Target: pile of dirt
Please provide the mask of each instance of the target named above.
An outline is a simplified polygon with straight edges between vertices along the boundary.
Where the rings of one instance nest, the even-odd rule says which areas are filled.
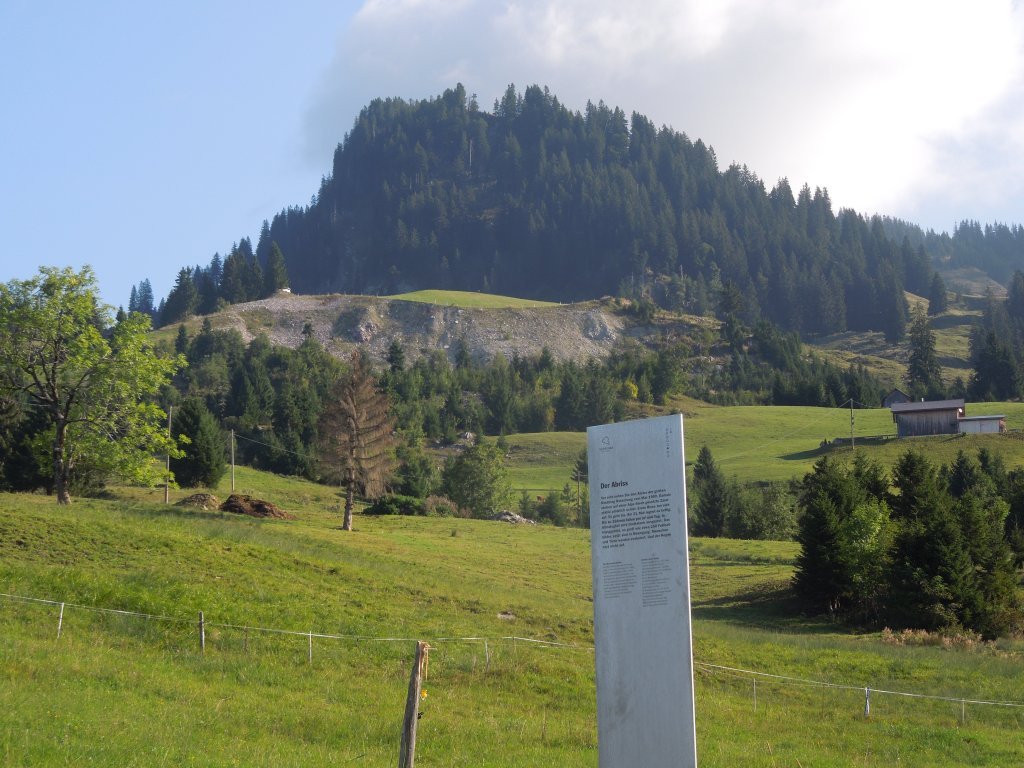
[[[233,494],[218,508],[222,511],[262,518],[295,519],[295,516],[282,510],[271,502],[240,494]]]
[[[182,499],[176,503],[177,506],[192,507],[204,510],[205,511],[216,510],[220,507],[220,502],[218,498],[212,494],[206,493],[196,493]]]

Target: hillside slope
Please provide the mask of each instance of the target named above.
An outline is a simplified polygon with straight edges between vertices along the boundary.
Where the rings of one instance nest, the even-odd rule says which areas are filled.
[[[267,299],[228,306],[210,319],[215,328],[236,328],[247,342],[262,332],[274,343],[293,348],[302,343],[304,329],[313,334],[332,355],[347,356],[357,345],[378,360],[383,360],[392,341],[400,342],[411,359],[440,349],[453,358],[461,341],[473,360],[488,360],[501,352],[506,358],[536,356],[546,346],[556,359],[579,361],[605,357],[628,338],[647,344],[665,336],[686,334],[696,326],[716,322],[703,318],[678,317],[639,324],[610,300],[541,307],[479,308],[436,304],[384,297],[343,295],[311,296],[280,293]]]
[[[297,520],[267,521],[167,507],[154,502],[86,501],[63,509],[41,496],[0,494],[0,762],[6,765],[394,765],[414,638],[433,645],[416,753],[424,766],[595,766],[597,759],[589,548],[586,531],[471,520],[358,516],[353,533],[339,532],[337,515],[325,507],[324,488],[244,470],[238,485],[284,505]],[[794,544],[698,540],[691,542],[698,743],[702,766],[1016,765],[1024,758],[1016,709],[885,695],[886,691],[992,700],[1019,699],[1020,645],[1008,640],[993,648],[896,646],[882,636],[855,634],[829,622],[810,622],[792,612],[787,585],[796,551]],[[729,667],[783,677],[757,678],[755,707],[750,677]],[[872,687],[872,717],[863,718],[864,684]],[[197,617],[204,610],[206,650],[200,650]],[[11,595],[59,601],[51,604],[9,599]],[[852,689],[805,684],[816,679]]]

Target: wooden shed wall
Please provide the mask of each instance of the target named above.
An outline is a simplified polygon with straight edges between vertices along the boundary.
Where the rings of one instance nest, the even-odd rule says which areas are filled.
[[[897,425],[897,433],[899,437],[909,437],[942,434],[958,434],[958,422],[956,409],[948,411],[935,411],[915,412],[895,414]]]

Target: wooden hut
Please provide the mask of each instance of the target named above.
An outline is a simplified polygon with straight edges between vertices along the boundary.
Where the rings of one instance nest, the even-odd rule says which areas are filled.
[[[891,408],[893,405],[898,404],[911,402],[912,398],[908,394],[897,388],[895,388],[886,395],[883,400],[882,405],[885,408]]]
[[[919,436],[949,434],[959,434],[959,421],[965,414],[965,401],[961,399],[950,400],[898,403],[891,405],[892,417],[897,426],[897,436],[901,438]]]

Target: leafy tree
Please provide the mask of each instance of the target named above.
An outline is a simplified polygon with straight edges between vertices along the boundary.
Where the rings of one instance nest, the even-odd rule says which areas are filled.
[[[396,451],[396,457],[399,464],[396,474],[396,491],[401,494],[419,498],[425,498],[431,495],[437,482],[437,473],[432,460],[423,449],[417,434],[413,434],[400,443]]]
[[[37,277],[0,286],[0,386],[8,393],[24,396],[31,405],[44,411],[49,421],[49,454],[55,493],[60,504],[71,503],[70,482],[77,463],[86,456],[97,471],[138,482],[152,482],[158,474],[151,459],[154,453],[176,453],[174,445],[160,425],[165,416],[152,399],[183,363],[183,359],[157,357],[147,334],[151,324],[148,316],[135,312],[113,327],[109,323],[110,308],[100,304],[94,274],[89,266],[76,273],[70,268],[41,267]]]
[[[793,499],[778,482],[759,487],[749,487],[737,490],[735,499],[726,522],[726,529],[729,536],[734,538],[760,540],[791,540],[796,532],[796,509]]]
[[[171,459],[171,468],[178,483],[185,488],[198,486],[215,487],[226,471],[224,435],[215,419],[201,400],[195,397],[186,399],[173,413],[172,434],[185,436],[180,456]]]
[[[488,517],[498,513],[508,504],[510,493],[504,455],[495,444],[479,443],[468,448],[460,454],[450,457],[446,462],[442,472],[442,492],[461,508],[468,509],[474,517]]]
[[[343,530],[352,531],[352,513],[356,493],[373,500],[384,494],[388,479],[394,467],[393,449],[396,441],[388,398],[378,391],[365,358],[358,351],[352,355],[350,372],[339,380],[321,417],[320,428],[323,462],[346,489]]]

